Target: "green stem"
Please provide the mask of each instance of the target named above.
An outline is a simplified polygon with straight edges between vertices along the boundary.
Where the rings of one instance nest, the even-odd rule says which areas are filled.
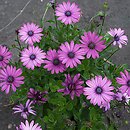
[[[120,48],[118,48],[112,53],[111,54],[102,64],[110,59]]]
[[[17,42],[19,46],[19,50],[22,51],[22,47],[20,42],[19,39],[18,34],[17,37]]]
[[[54,7],[54,16],[55,20],[56,28],[58,28],[58,24],[57,19],[55,14],[56,6],[57,1],[55,0]]]

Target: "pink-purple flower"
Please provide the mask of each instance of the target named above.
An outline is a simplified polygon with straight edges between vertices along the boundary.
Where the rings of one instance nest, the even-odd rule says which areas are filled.
[[[28,95],[28,98],[33,99],[33,103],[36,104],[37,103],[38,104],[45,103],[47,100],[47,98],[43,97],[47,94],[49,93],[46,91],[43,92],[37,91],[32,88],[30,88],[30,89],[27,95]]]
[[[27,44],[32,45],[37,42],[38,44],[42,38],[43,35],[42,32],[44,30],[37,25],[33,23],[26,23],[28,24],[23,24],[23,26],[19,29],[19,33],[20,39],[21,41],[26,43]]]
[[[57,18],[58,16],[57,20],[59,20],[66,25],[69,24],[75,23],[79,22],[81,15],[81,11],[79,7],[74,3],[71,4],[68,0],[68,2],[64,2],[61,4],[60,4],[56,7],[56,11],[55,11]]]
[[[28,49],[26,47],[21,53],[21,57],[20,58],[22,63],[23,61],[23,66],[25,66],[29,69],[35,70],[33,69],[36,67],[40,67],[43,62],[44,64],[45,55],[46,55],[44,51],[43,53],[43,49],[42,51],[38,46],[34,47],[35,46],[29,46]]]
[[[18,126],[20,127],[16,127],[16,130],[42,130],[41,125],[40,127],[38,123],[35,124],[33,120],[32,120],[30,124],[26,119],[25,123],[21,122],[22,123]]]
[[[0,67],[6,67],[9,62],[10,58],[11,60],[12,54],[8,49],[6,46],[5,46],[0,45]]]
[[[57,73],[65,71],[65,69],[66,69],[64,64],[62,64],[61,59],[60,61],[59,56],[57,52],[55,51],[57,50],[50,50],[47,52],[46,59],[48,59],[44,61],[45,65],[44,68],[48,70],[49,72],[50,70],[52,74],[56,73],[57,75]]]
[[[82,86],[84,82],[81,80],[80,75],[81,74],[77,74],[73,77],[69,74],[65,74],[66,79],[65,80],[62,84],[65,88],[57,90],[59,91],[57,92],[63,92],[64,94],[62,95],[70,95],[70,96],[73,101],[74,97],[75,96],[80,97],[80,96],[83,92],[83,86]]]
[[[16,113],[21,113],[21,116],[25,119],[27,119],[30,113],[31,114],[36,115],[36,113],[33,109],[32,110],[33,106],[31,106],[33,102],[29,100],[27,100],[25,107],[23,104],[17,105],[13,108],[15,114]]]
[[[67,69],[68,67],[72,68],[77,67],[78,64],[81,64],[81,60],[84,59],[85,51],[82,49],[81,49],[79,44],[74,44],[74,41],[71,41],[70,44],[67,42],[66,42],[60,46],[60,48],[58,52],[59,54],[59,58],[62,62],[62,63],[66,65]]]
[[[7,95],[12,87],[12,89],[15,93],[17,87],[20,87],[20,85],[24,84],[24,78],[25,77],[21,76],[22,72],[21,68],[17,69],[16,68],[16,67],[11,66],[7,66],[7,67],[0,70],[0,84],[1,90],[6,92]]]
[[[92,80],[87,80],[86,83],[88,87],[84,88],[84,93],[83,93],[90,102],[94,105],[96,105],[96,104],[102,108],[102,107],[106,107],[106,110],[109,109],[109,104],[112,99],[113,101],[113,97],[114,93],[111,91],[114,90],[114,87],[110,85],[112,84],[110,80],[107,79],[107,77],[103,78],[102,76],[95,76],[95,78],[90,79]]]
[[[123,72],[120,72],[120,76],[122,77],[117,77],[116,79],[117,83],[121,85],[122,86],[118,89],[123,93],[121,94],[127,93],[130,97],[130,76],[127,70],[125,70],[123,74]]]
[[[128,39],[124,32],[125,31],[120,29],[122,28],[117,29],[116,28],[112,29],[109,29],[111,30],[107,32],[112,36],[114,41],[113,44],[113,45],[117,45],[116,44],[120,47],[118,48],[122,48],[122,45],[127,45],[128,41]]]
[[[85,31],[84,36],[81,36],[81,38],[80,42],[82,43],[81,46],[84,50],[86,54],[86,58],[88,58],[92,57],[94,59],[99,58],[99,52],[103,51],[106,47],[104,44],[105,42],[105,40],[101,40],[104,38],[102,36],[98,36],[95,32],[91,33],[93,32],[88,32],[86,33]]]

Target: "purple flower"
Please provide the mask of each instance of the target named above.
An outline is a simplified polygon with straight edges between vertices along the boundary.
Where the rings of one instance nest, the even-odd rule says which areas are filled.
[[[25,107],[23,104],[17,105],[15,105],[17,106],[13,108],[15,114],[16,113],[21,113],[21,115],[24,119],[28,119],[27,118],[29,115],[30,114],[36,115],[36,113],[33,109],[32,111],[33,106],[31,106],[33,102],[29,100],[27,100]]]
[[[103,76],[95,76],[95,78],[90,79],[92,80],[87,80],[86,83],[88,86],[89,87],[84,88],[84,95],[88,97],[86,98],[91,101],[90,102],[94,105],[96,105],[96,104],[102,108],[102,107],[106,107],[106,109],[109,109],[109,105],[108,102],[109,104],[112,99],[113,101],[113,97],[114,93],[111,91],[114,90],[114,87],[110,85],[112,84],[110,80],[107,79],[107,77],[103,78],[101,77]]]
[[[118,44],[120,49],[121,48],[122,48],[123,43],[125,45],[127,45],[128,41],[128,39],[126,35],[124,34],[124,30],[121,30],[121,28],[117,29],[116,28],[112,29],[109,29],[111,30],[107,32],[114,38],[113,46],[114,45]]]
[[[125,70],[123,74],[123,72],[120,72],[121,77],[117,77],[116,79],[117,83],[121,85],[122,86],[118,89],[120,90],[122,94],[127,93],[130,97],[130,76],[127,70]]]
[[[30,121],[32,122],[30,124],[26,119],[25,123],[21,122],[22,123],[18,126],[20,127],[16,127],[16,130],[42,130],[41,125],[40,127],[38,123],[36,124],[35,125],[34,121]]]
[[[43,97],[47,94],[49,93],[46,91],[43,92],[37,91],[32,88],[31,87],[28,93],[28,98],[33,99],[33,103],[36,104],[36,103],[40,104],[41,103],[45,103],[47,100],[48,99]]]
[[[45,65],[44,68],[48,70],[49,72],[50,70],[52,74],[56,73],[57,75],[57,73],[65,71],[65,69],[66,69],[64,64],[62,64],[61,60],[60,60],[57,52],[55,51],[57,50],[50,50],[47,52],[46,59],[48,59],[44,61]]]
[[[94,59],[99,58],[99,52],[103,51],[106,47],[104,43],[105,43],[105,41],[101,39],[104,38],[102,36],[98,36],[95,32],[91,33],[93,32],[88,32],[87,34],[85,31],[84,36],[81,36],[81,39],[83,39],[79,41],[82,43],[81,46],[84,50],[86,54],[86,58],[88,58],[92,57]]]
[[[10,58],[11,60],[12,55],[11,51],[10,53],[7,47],[5,46],[0,45],[0,67],[6,67],[9,62]]]
[[[75,23],[79,22],[81,15],[81,11],[79,7],[74,3],[71,4],[68,0],[68,2],[64,2],[61,4],[60,4],[56,7],[56,11],[55,12],[57,17],[58,15],[58,20],[59,20],[66,25],[69,24]]]
[[[77,74],[73,77],[70,76],[70,74],[65,74],[66,79],[65,80],[62,84],[65,88],[57,90],[59,91],[57,92],[63,92],[64,94],[62,95],[70,95],[70,96],[73,101],[75,94],[77,97],[81,97],[80,96],[83,92],[83,88],[82,84],[84,83],[80,78],[80,74]]]
[[[24,84],[24,78],[25,77],[21,76],[22,72],[22,69],[21,68],[17,69],[16,68],[16,67],[11,66],[7,66],[7,67],[0,70],[0,84],[1,90],[6,92],[6,94],[8,94],[10,90],[11,87],[14,92],[15,92],[17,87],[20,87],[21,84]]]
[[[72,68],[77,67],[78,64],[81,64],[81,60],[84,59],[85,51],[82,49],[81,49],[79,44],[74,44],[74,41],[71,41],[70,45],[68,42],[66,42],[60,46],[60,50],[58,51],[59,55],[59,59],[61,60],[63,64],[65,64],[68,69],[68,67]]]
[[[39,43],[42,38],[43,35],[42,32],[44,30],[37,25],[33,23],[28,23],[26,24],[22,24],[24,25],[20,28],[19,33],[20,39],[23,43],[25,40],[25,43],[31,45],[31,46],[36,42],[38,42]]]

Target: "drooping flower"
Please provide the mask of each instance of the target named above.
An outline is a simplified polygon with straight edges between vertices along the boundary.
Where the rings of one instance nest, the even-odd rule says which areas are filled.
[[[61,60],[63,64],[65,64],[68,69],[68,67],[73,68],[75,67],[79,64],[81,64],[81,61],[80,60],[84,59],[84,55],[85,53],[83,49],[81,49],[79,44],[74,44],[74,41],[71,41],[70,45],[68,42],[66,42],[60,46],[60,50],[58,51],[59,55],[59,59]]]
[[[101,77],[103,76],[95,76],[95,78],[90,79],[92,80],[87,80],[86,83],[88,87],[84,88],[84,92],[83,94],[88,97],[85,97],[90,100],[90,101],[93,105],[97,105],[96,104],[101,107],[107,106],[110,101],[114,99],[113,98],[114,93],[111,91],[114,90],[114,87],[110,85],[112,84],[110,80],[107,79],[107,77],[103,78]]]
[[[46,54],[37,46],[38,47],[30,46],[27,48],[29,49],[25,48],[21,53],[21,59],[20,57],[21,61],[22,63],[23,61],[23,66],[25,66],[29,69],[35,70],[33,69],[36,67],[40,67],[43,62],[44,64],[44,59]]]
[[[65,80],[62,84],[65,88],[57,90],[59,91],[57,92],[63,92],[64,94],[62,95],[70,95],[70,96],[73,101],[74,97],[75,96],[80,97],[80,96],[83,92],[83,86],[82,86],[84,82],[81,80],[80,75],[81,74],[77,74],[73,77],[69,74],[65,74],[66,79]]]
[[[65,65],[62,64],[61,60],[60,60],[57,52],[55,51],[57,50],[50,50],[47,52],[46,59],[48,59],[44,61],[45,65],[44,68],[48,70],[49,72],[50,70],[52,74],[56,73],[57,75],[57,73],[65,71],[66,67],[65,69]]]
[[[117,92],[114,96],[116,100],[126,103],[129,103],[130,99],[130,95],[129,97],[127,93],[122,94],[121,92]]]
[[[42,38],[43,35],[42,32],[44,30],[37,25],[33,23],[26,23],[28,24],[23,24],[23,26],[19,29],[19,33],[20,39],[21,41],[26,43],[27,44],[32,45],[37,42],[39,43]]]
[[[6,67],[9,62],[10,58],[11,60],[12,55],[11,51],[10,53],[7,47],[5,46],[0,45],[0,69],[2,67]]]
[[[31,114],[36,115],[36,113],[33,109],[32,111],[33,106],[31,106],[33,102],[29,100],[27,100],[25,107],[23,104],[17,105],[15,105],[17,106],[13,108],[15,114],[16,113],[21,113],[21,116],[25,119],[27,119],[30,113]]]
[[[15,92],[17,87],[20,87],[20,85],[24,84],[24,78],[25,77],[21,76],[22,72],[21,68],[17,69],[15,69],[17,68],[12,66],[8,66],[5,68],[1,69],[0,74],[0,84],[1,90],[6,92],[6,94],[8,94],[10,90],[11,87],[14,92]]]
[[[48,99],[43,97],[49,92],[45,91],[43,92],[37,91],[32,88],[31,87],[28,93],[28,98],[33,99],[33,101],[34,105],[36,103],[40,104],[41,103],[45,103],[47,100]]]
[[[102,36],[98,36],[95,32],[91,33],[93,32],[88,32],[87,34],[85,31],[84,36],[81,36],[81,38],[80,42],[82,43],[81,46],[84,50],[86,54],[86,58],[88,58],[92,57],[94,59],[99,58],[99,52],[103,51],[106,47],[104,44],[105,42],[106,41],[101,39],[104,38]]]
[[[116,28],[112,29],[109,29],[111,30],[107,32],[112,36],[114,41],[113,44],[114,45],[118,44],[119,48],[122,48],[122,45],[127,45],[128,41],[128,39],[124,32],[125,31],[120,29],[122,28],[117,29]]]
[[[18,126],[20,127],[16,127],[16,130],[42,130],[41,125],[40,127],[38,123],[35,124],[33,120],[32,120],[30,124],[26,119],[25,123],[21,122],[22,123]]]
[[[74,3],[71,4],[68,0],[68,2],[64,2],[61,4],[60,4],[56,7],[56,11],[55,12],[57,17],[58,15],[58,19],[56,20],[59,20],[66,25],[69,24],[75,23],[79,22],[81,15],[81,11],[79,7]]]
[[[130,97],[130,76],[127,70],[125,70],[123,74],[123,72],[120,72],[120,76],[122,77],[117,77],[116,80],[118,84],[123,85],[118,89],[123,93],[121,94],[127,93]]]

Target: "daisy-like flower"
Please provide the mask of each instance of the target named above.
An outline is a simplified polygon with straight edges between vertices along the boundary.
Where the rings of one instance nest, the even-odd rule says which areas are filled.
[[[26,119],[25,123],[21,122],[22,123],[18,126],[20,127],[16,127],[16,130],[42,130],[41,126],[39,126],[38,122],[36,125],[32,119],[31,123],[29,123]]]
[[[29,69],[35,70],[34,69],[34,67],[40,67],[41,65],[44,61],[43,59],[44,59],[46,54],[37,46],[38,47],[30,46],[27,48],[29,49],[25,48],[21,53],[21,59],[20,57],[21,61],[22,63],[23,61],[23,66],[25,66]]]
[[[85,51],[82,49],[81,49],[79,44],[74,44],[74,41],[71,41],[70,45],[68,42],[66,42],[60,46],[60,50],[58,51],[59,55],[59,59],[61,60],[63,64],[66,64],[67,69],[68,67],[73,68],[77,66],[77,65],[82,63],[81,62],[80,60],[84,59]]]
[[[128,39],[124,32],[125,31],[120,29],[122,28],[117,29],[116,28],[112,29],[109,29],[111,30],[107,32],[112,36],[114,40],[113,45],[114,45],[118,44],[119,48],[122,48],[122,45],[127,45],[128,41]]]
[[[31,87],[28,93],[28,98],[33,99],[33,103],[36,104],[36,103],[40,104],[41,103],[45,103],[47,100],[48,99],[43,97],[48,93],[47,91],[43,92],[37,91],[32,88]]]
[[[15,92],[17,87],[20,87],[21,84],[24,84],[24,78],[22,75],[21,77],[22,71],[19,67],[19,69],[15,69],[17,68],[12,66],[8,66],[5,68],[1,69],[0,74],[0,84],[1,90],[6,92],[6,94],[8,94],[10,90],[11,87],[14,92]]]
[[[30,114],[36,115],[36,113],[33,109],[32,111],[33,106],[31,106],[33,102],[29,100],[27,100],[25,107],[23,104],[17,105],[15,105],[17,106],[13,108],[15,114],[16,113],[21,113],[21,115],[24,119],[28,119],[27,118],[29,115]]]
[[[99,52],[103,51],[106,47],[104,44],[105,42],[106,41],[101,39],[104,38],[102,36],[98,36],[95,32],[91,33],[93,32],[88,32],[87,34],[85,31],[84,36],[81,36],[81,38],[80,42],[82,43],[81,46],[84,50],[86,54],[86,58],[88,58],[92,57],[94,59],[99,58]]]
[[[52,74],[56,73],[57,75],[57,73],[65,71],[65,65],[62,64],[61,60],[60,60],[57,52],[55,51],[57,50],[50,50],[47,52],[46,59],[48,59],[44,61],[45,65],[44,68],[48,70],[49,72],[50,70]]]
[[[125,70],[123,74],[123,72],[120,72],[121,77],[117,77],[116,80],[118,84],[123,85],[118,89],[123,93],[121,94],[127,93],[130,97],[130,76],[127,70]]]
[[[83,92],[83,88],[82,84],[85,83],[81,80],[80,75],[81,74],[77,74],[73,77],[69,76],[71,75],[69,74],[66,75],[65,73],[66,80],[65,78],[65,81],[61,84],[66,88],[60,89],[59,88],[58,92],[63,92],[64,94],[62,95],[70,95],[70,96],[73,101],[74,97],[75,96],[80,97],[80,96]]]
[[[37,42],[39,43],[42,38],[43,35],[42,32],[44,30],[37,25],[33,23],[26,23],[28,24],[23,24],[23,26],[19,29],[19,33],[18,33],[20,37],[20,39],[21,41],[26,43],[27,44],[32,45]]]
[[[67,4],[66,2],[64,2],[61,4],[60,4],[56,7],[56,11],[55,12],[57,17],[58,15],[58,19],[56,20],[59,20],[66,25],[69,24],[75,23],[79,22],[81,15],[81,11],[79,7],[74,3],[71,4],[68,0]]]
[[[9,62],[10,58],[11,60],[12,55],[11,51],[10,53],[7,47],[5,46],[0,45],[0,67],[6,67]]]
[[[111,86],[111,81],[106,78],[108,77],[102,78],[102,76],[95,76],[95,78],[90,79],[92,80],[87,80],[86,83],[88,87],[84,88],[84,92],[83,94],[88,97],[86,98],[89,99],[92,104],[94,105],[98,104],[97,105],[101,107],[109,105],[107,104],[110,103],[111,100],[113,100],[113,96],[115,94],[111,91],[115,89],[113,88],[115,87]]]

